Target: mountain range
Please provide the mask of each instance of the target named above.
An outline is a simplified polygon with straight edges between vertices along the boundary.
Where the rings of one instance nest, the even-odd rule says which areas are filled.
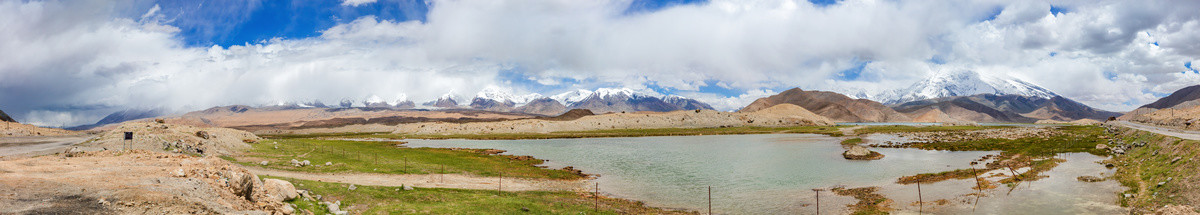
[[[856,98],[864,98],[890,105],[922,100],[961,96],[970,96],[982,94],[1007,95],[1016,95],[1049,99],[1060,95],[1031,83],[1013,77],[993,74],[985,74],[970,70],[947,70],[936,73],[925,79],[904,88],[874,92],[868,92],[864,90],[846,90],[846,94]]]
[[[782,104],[794,104],[817,114],[838,122],[897,122],[910,121],[909,117],[894,110],[878,102],[866,99],[855,99],[839,93],[823,91],[805,91],[799,88],[794,88],[775,95],[758,99],[738,111],[744,113],[752,112]]]

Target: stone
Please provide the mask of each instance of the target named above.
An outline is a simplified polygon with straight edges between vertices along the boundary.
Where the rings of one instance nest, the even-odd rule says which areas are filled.
[[[843,153],[843,158],[851,160],[876,160],[880,159],[885,156],[880,153],[868,150],[866,147],[860,146],[852,146],[851,148]]]
[[[309,160],[305,160],[301,162],[301,165],[304,166],[308,166],[312,163]]]
[[[294,207],[290,204],[284,204],[279,210],[280,213],[287,215],[294,214],[295,212],[295,211]]]
[[[406,191],[414,190],[412,189],[414,188],[408,185],[403,185],[403,189]]]
[[[1171,161],[1172,164],[1177,162],[1183,158],[1178,156],[1176,157],[1174,157]]]
[[[229,179],[230,189],[231,187],[235,194],[244,198],[251,201],[254,201],[253,192],[255,187],[255,183],[259,181],[256,175],[234,171],[228,171],[226,175]]]
[[[172,171],[172,176],[177,177],[186,177],[186,172],[184,170],[180,169],[175,169],[177,170]]]
[[[266,192],[269,197],[273,201],[281,202],[289,200],[294,199],[298,196],[298,194],[294,186],[289,182],[283,180],[275,179],[263,179],[263,185]]]
[[[1107,150],[1109,148],[1108,145],[1104,144],[1097,144],[1095,148],[1099,150]]]
[[[332,164],[332,162],[326,162],[325,165],[327,166],[331,166]]]
[[[347,213],[349,212],[340,210],[340,201],[334,202],[336,203],[322,202],[322,203],[326,205],[329,211],[329,213],[336,215],[342,215],[349,214]]]
[[[262,161],[261,160],[260,165],[265,166],[267,166],[269,163],[269,161]]]
[[[352,191],[357,189],[357,187],[355,185],[351,184],[348,189]]]
[[[206,131],[202,131],[204,130],[200,131],[197,131],[195,134],[196,136],[201,138],[204,139],[210,139],[215,137],[215,136]]]
[[[1103,181],[1106,179],[1094,176],[1080,176],[1076,178],[1078,179],[1077,180],[1085,182],[1098,182]]]

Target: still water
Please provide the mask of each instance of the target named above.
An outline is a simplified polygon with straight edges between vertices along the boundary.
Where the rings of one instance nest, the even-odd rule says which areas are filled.
[[[1120,209],[1112,205],[1121,187],[1114,182],[1088,183],[1073,181],[1079,175],[1097,175],[1108,170],[1093,162],[1102,158],[1086,154],[1071,154],[1067,163],[1050,172],[1050,178],[1014,189],[1003,187],[991,191],[976,204],[973,196],[969,199],[964,195],[976,192],[970,189],[972,181],[954,180],[925,185],[925,200],[948,199],[952,204],[919,209],[916,205],[915,187],[893,183],[900,176],[967,168],[972,160],[994,152],[955,152],[908,149],[875,148],[886,158],[873,161],[852,161],[841,158],[840,138],[810,134],[766,134],[762,135],[729,135],[529,140],[409,140],[408,147],[449,147],[502,149],[513,155],[527,155],[550,160],[546,165],[552,168],[572,166],[599,177],[595,181],[605,195],[642,201],[652,206],[706,211],[707,207],[707,188],[712,187],[712,207],[715,213],[738,214],[815,214],[815,188],[881,186],[881,193],[896,201],[892,206],[900,212],[923,210],[954,214],[971,212],[1008,214],[1026,212],[1049,213],[1110,213]],[[852,198],[835,196],[826,191],[821,193],[820,204],[823,213],[847,213],[846,205],[855,202]],[[1065,207],[1042,207],[1035,204],[1048,200]]]

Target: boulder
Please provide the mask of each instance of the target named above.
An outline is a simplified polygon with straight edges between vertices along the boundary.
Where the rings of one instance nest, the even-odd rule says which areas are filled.
[[[408,185],[403,185],[403,190],[409,191],[414,189],[412,188],[414,187],[412,187]]]
[[[203,131],[198,131],[194,134],[198,137],[205,139],[211,139],[216,137],[209,133],[210,132],[205,131],[201,130]]]
[[[851,148],[843,153],[843,158],[851,160],[876,160],[880,159],[885,156],[877,152],[868,150],[866,147],[860,146],[852,146]]]
[[[251,201],[255,201],[253,196],[256,182],[260,181],[256,175],[234,171],[228,171],[226,175],[229,180],[229,185],[236,195],[240,196],[246,199]]]
[[[289,182],[283,180],[275,179],[263,179],[263,185],[267,195],[272,201],[276,201],[280,202],[289,200],[294,199],[298,196],[298,194],[294,186]]]
[[[358,188],[354,185],[352,184],[350,185],[349,185],[348,189],[352,191],[356,190]]]
[[[265,166],[269,165],[269,161],[262,161],[261,160],[260,165]]]
[[[1109,149],[1108,145],[1104,144],[1097,144],[1095,148],[1099,150],[1105,150]]]

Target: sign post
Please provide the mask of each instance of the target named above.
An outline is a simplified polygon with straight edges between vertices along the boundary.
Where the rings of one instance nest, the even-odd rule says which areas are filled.
[[[133,132],[124,132],[123,147],[125,150],[129,150],[129,148],[132,148],[133,144]]]

